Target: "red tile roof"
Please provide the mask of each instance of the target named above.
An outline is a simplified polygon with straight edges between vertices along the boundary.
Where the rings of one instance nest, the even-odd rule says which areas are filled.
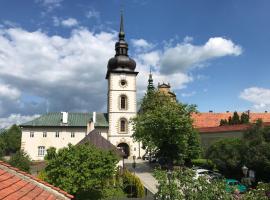
[[[194,125],[196,128],[211,127],[216,127],[220,125],[220,120],[223,119],[227,119],[231,116],[233,116],[233,112],[219,113],[214,113],[208,112],[210,113],[194,113],[192,116],[192,117],[194,121]],[[262,119],[264,123],[265,122],[270,122],[270,113],[250,113],[250,122],[253,123],[258,119]],[[241,114],[242,113],[238,113],[240,117]]]
[[[231,132],[244,131],[251,127],[253,125],[249,124],[240,124],[236,125],[227,125],[223,126],[209,127],[203,127],[197,128],[198,131],[203,134],[204,133],[212,133],[227,132]],[[264,124],[264,126],[270,126],[270,122],[266,122],[262,124]]]
[[[69,200],[75,198],[66,192],[47,183],[39,179],[38,179],[31,175],[17,169],[2,161],[0,161],[0,199],[7,200],[30,200],[34,199],[39,200]]]

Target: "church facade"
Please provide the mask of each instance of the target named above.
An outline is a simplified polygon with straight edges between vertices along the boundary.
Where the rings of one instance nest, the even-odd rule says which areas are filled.
[[[58,149],[65,147],[70,143],[74,145],[80,142],[86,135],[91,133],[94,130],[117,147],[125,152],[126,157],[132,156],[141,157],[144,153],[144,151],[139,143],[133,140],[132,136],[133,132],[132,124],[130,122],[131,119],[136,116],[137,111],[136,90],[136,77],[138,73],[135,71],[136,67],[136,62],[128,56],[128,45],[125,40],[125,36],[123,22],[123,16],[121,16],[121,21],[120,25],[119,38],[115,45],[115,56],[108,61],[106,78],[108,83],[107,106],[107,113],[69,113],[65,112],[57,113],[47,113],[38,118],[19,126],[22,128],[22,135],[21,148],[30,156],[32,160],[43,160],[47,149],[51,147]]]

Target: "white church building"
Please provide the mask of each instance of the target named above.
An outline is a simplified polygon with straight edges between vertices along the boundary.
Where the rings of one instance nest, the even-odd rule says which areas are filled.
[[[22,129],[22,133],[21,148],[29,155],[32,160],[43,160],[47,149],[51,147],[58,149],[65,147],[70,143],[74,145],[78,143],[94,130],[114,145],[124,150],[127,157],[132,156],[140,157],[144,155],[144,151],[141,147],[140,143],[134,141],[132,137],[133,131],[130,119],[136,116],[137,111],[136,92],[136,77],[138,73],[135,71],[136,65],[135,61],[128,56],[128,45],[125,39],[125,35],[123,25],[123,18],[121,15],[121,20],[119,38],[115,45],[116,55],[108,61],[106,78],[108,82],[107,107],[107,113],[98,113],[94,112],[90,113],[78,113],[58,112],[45,114],[33,120],[20,125]]]

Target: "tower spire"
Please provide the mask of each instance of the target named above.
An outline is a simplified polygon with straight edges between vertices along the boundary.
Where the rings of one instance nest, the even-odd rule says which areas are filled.
[[[121,18],[120,25],[119,38],[119,42],[121,40],[125,40],[124,26],[123,11],[121,11]]]
[[[150,92],[148,91],[153,91],[154,89],[153,80],[152,76],[151,67],[150,68],[150,72],[148,82],[147,91]]]

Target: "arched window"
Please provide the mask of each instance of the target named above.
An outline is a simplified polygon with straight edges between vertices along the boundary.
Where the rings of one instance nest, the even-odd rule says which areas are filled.
[[[122,133],[126,133],[127,131],[127,125],[128,127],[127,120],[125,118],[121,118],[120,121],[120,132]]]
[[[125,110],[127,109],[127,97],[125,95],[121,95],[120,98],[120,109]]]

